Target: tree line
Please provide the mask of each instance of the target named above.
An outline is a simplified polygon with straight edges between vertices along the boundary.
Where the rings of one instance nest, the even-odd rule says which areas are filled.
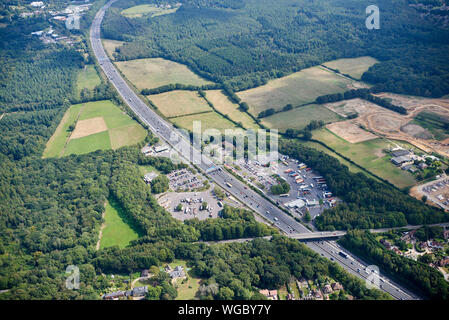
[[[339,240],[339,243],[357,255],[378,266],[381,270],[399,281],[405,286],[413,290],[417,290],[429,299],[445,300],[449,299],[449,285],[439,271],[425,264],[397,254],[387,249],[376,240],[374,236],[367,231],[363,231],[353,230]]]
[[[371,102],[385,108],[403,115],[407,114],[407,109],[402,106],[398,106],[393,104],[386,99],[372,95],[370,89],[355,89],[344,92],[346,93],[338,93],[325,95],[317,97],[315,103],[322,104],[326,103],[352,99],[356,98],[360,98]]]

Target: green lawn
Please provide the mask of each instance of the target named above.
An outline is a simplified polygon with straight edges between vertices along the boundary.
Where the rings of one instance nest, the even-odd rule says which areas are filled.
[[[381,138],[353,144],[337,136],[327,129],[324,128],[313,132],[313,138],[322,142],[366,169],[384,179],[388,180],[397,187],[402,188],[414,185],[417,181],[412,174],[393,165],[390,160],[391,156],[384,153],[383,150],[391,148],[394,145]],[[399,142],[394,143],[401,144]]]
[[[43,158],[52,157],[59,157],[74,154],[82,154],[98,150],[115,149],[128,145],[133,145],[138,143],[146,137],[147,133],[145,129],[111,101],[105,100],[74,105],[69,108],[52,136],[47,143],[46,148],[43,154]],[[102,118],[106,126],[105,131],[99,132],[93,132],[93,128],[87,128],[84,136],[77,138],[71,138],[71,132],[67,130],[71,126],[76,127],[77,121],[92,119],[93,118]]]
[[[177,279],[174,283],[175,288],[177,289],[178,293],[176,300],[193,300],[197,291],[198,291],[200,285],[201,279],[195,276],[192,271],[187,269],[186,261],[184,260],[175,259],[174,261],[169,264],[172,269],[179,265],[183,266],[184,270],[187,271],[187,280]]]
[[[353,58],[339,59],[327,62],[323,64],[325,66],[335,70],[338,70],[340,73],[349,75],[355,79],[361,79],[363,73],[367,71],[371,66],[379,62],[378,60],[369,56],[365,56],[363,57]]]
[[[118,245],[121,249],[122,248],[126,247],[132,240],[136,240],[138,237],[138,233],[133,230],[125,221],[122,209],[114,200],[110,200],[106,203],[105,220],[105,225],[102,232],[102,237],[100,243],[100,249],[101,249]]]
[[[159,174],[160,173],[157,169],[152,166],[148,165],[141,165],[143,166],[139,166],[139,170],[142,176],[146,175],[147,173],[154,172]]]
[[[271,108],[278,110],[289,104],[296,106],[308,103],[314,102],[317,97],[322,95],[347,91],[351,86],[353,82],[330,71],[326,71],[319,67],[312,67],[292,74],[288,76],[269,81],[266,85],[236,93],[241,99],[249,104],[249,112],[256,116],[262,111]]]
[[[281,112],[265,118],[262,118],[262,123],[268,127],[272,129],[276,129],[282,132],[289,128],[298,129],[302,129],[309,124],[311,120],[321,120],[327,123],[335,122],[343,119],[339,115],[320,105],[314,104],[296,108],[285,112]]]
[[[192,277],[189,274],[187,281],[185,279],[183,284],[182,282],[183,280],[178,279],[175,283],[175,288],[176,286],[178,293],[178,297],[177,295],[176,300],[193,300],[200,286],[201,279]]]
[[[86,65],[83,70],[82,70],[78,73],[77,82],[77,90],[78,94],[80,93],[82,89],[86,88],[90,90],[94,89],[97,85],[101,84],[101,81],[94,66],[92,65]]]

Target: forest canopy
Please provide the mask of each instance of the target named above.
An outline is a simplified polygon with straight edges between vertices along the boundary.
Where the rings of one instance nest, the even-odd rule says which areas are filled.
[[[202,76],[218,83],[230,85],[235,92],[265,84],[268,79],[276,78],[335,59],[371,56],[381,61],[366,72],[362,79],[374,84],[373,90],[438,97],[449,93],[449,67],[447,63],[449,48],[449,31],[423,18],[417,10],[409,5],[411,1],[405,0],[393,1],[381,0],[376,3],[380,10],[381,26],[379,30],[368,30],[365,25],[366,7],[372,4],[369,0],[230,0],[226,1],[198,0],[167,1],[172,4],[179,2],[183,4],[175,13],[157,17],[148,15],[132,18],[125,17],[120,12],[125,8],[147,2],[142,0],[128,1],[121,0],[116,2],[107,12],[102,31],[104,37],[128,42],[117,49],[116,55],[119,60],[127,60],[139,58],[162,57],[185,64]]]

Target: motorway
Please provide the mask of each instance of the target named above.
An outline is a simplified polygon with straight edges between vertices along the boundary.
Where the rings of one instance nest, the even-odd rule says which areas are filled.
[[[147,106],[129,86],[116,69],[104,50],[100,36],[100,27],[106,11],[116,0],[112,0],[100,9],[93,20],[90,32],[90,38],[92,49],[102,69],[123,100],[133,111],[151,130],[154,134],[172,146],[183,158],[189,162],[193,159],[202,159],[194,162],[203,172],[215,165],[210,159],[200,153],[197,149],[193,148],[189,141],[175,128]],[[209,174],[210,178],[217,184],[250,208],[273,223],[276,227],[287,234],[310,233],[306,227],[289,216],[262,196],[252,190],[225,170],[220,170]],[[332,242],[325,241],[318,244],[314,242],[306,242],[310,248],[328,258],[332,257],[337,262],[346,269],[354,273],[354,267],[345,259],[337,259],[333,253],[335,249]],[[392,287],[388,286],[381,289],[398,299],[417,299],[413,295],[405,293],[404,288],[398,291]],[[355,275],[363,279],[361,275],[355,271]],[[230,188],[227,183],[231,184]]]

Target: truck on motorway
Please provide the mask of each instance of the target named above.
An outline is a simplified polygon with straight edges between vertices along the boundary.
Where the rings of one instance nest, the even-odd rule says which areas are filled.
[[[289,197],[289,194],[287,193],[285,194],[281,194],[280,197]]]
[[[231,184],[228,182],[226,182],[226,185],[230,188],[232,188],[232,184]]]
[[[342,251],[340,251],[339,254],[341,256],[347,259],[348,259],[348,255]]]

